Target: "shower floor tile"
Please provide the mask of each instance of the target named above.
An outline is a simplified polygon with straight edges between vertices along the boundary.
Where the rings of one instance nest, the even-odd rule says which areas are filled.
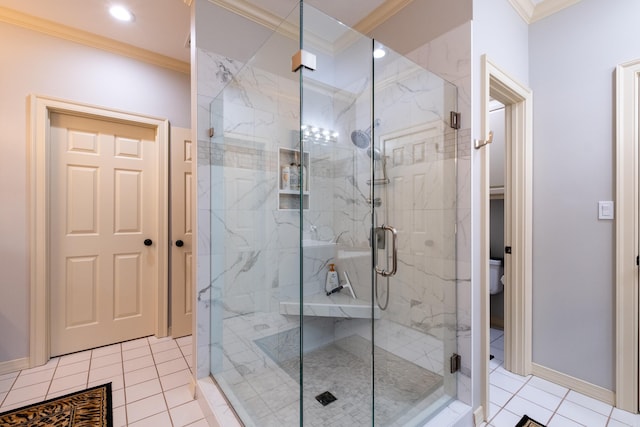
[[[216,379],[247,426],[280,425],[299,425],[299,335],[297,319],[273,313],[254,313],[225,319],[223,327],[223,367],[216,375]],[[371,383],[369,327],[361,328],[357,320],[342,323],[333,341],[323,347],[306,350],[304,362],[304,426],[350,426],[371,425]],[[444,344],[436,338],[388,321],[381,320],[376,323],[376,336],[380,338],[375,349],[376,363],[385,368],[377,370],[376,387],[376,425],[402,426],[445,395],[442,376]],[[323,407],[314,397],[329,390],[338,400]],[[226,343],[232,344],[227,352]]]

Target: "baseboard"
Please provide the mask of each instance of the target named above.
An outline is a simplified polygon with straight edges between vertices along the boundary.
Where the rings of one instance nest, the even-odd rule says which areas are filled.
[[[615,393],[612,391],[560,372],[554,370],[534,363],[532,363],[532,374],[543,379],[547,380],[606,403],[615,406]]]
[[[474,426],[478,426],[482,425],[485,420],[484,412],[484,408],[481,404],[473,413],[474,419]]]
[[[0,376],[8,373],[15,372],[20,370],[29,368],[29,357],[24,357],[26,358],[16,359],[4,362],[0,362]]]

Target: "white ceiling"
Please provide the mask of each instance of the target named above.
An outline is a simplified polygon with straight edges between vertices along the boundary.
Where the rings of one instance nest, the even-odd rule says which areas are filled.
[[[189,37],[190,17],[190,8],[183,0],[0,0],[0,8],[4,8],[118,41],[170,57],[188,63],[190,55],[186,43]],[[354,25],[383,3],[396,0],[307,0],[306,2],[350,26]],[[239,4],[245,3],[280,17],[288,15],[298,3],[298,0],[237,0]],[[135,14],[135,21],[128,23],[117,22],[108,14],[108,9],[113,3],[124,4]]]
[[[0,0],[0,7],[50,21],[160,54],[187,63],[190,56],[187,45],[190,23],[190,9],[187,4],[192,0]],[[352,28],[380,6],[398,5],[407,6],[412,0],[307,0],[305,2],[346,24]],[[211,0],[209,1],[237,4],[257,8],[279,17],[284,17],[298,4],[298,0]],[[108,14],[108,8],[115,2],[128,6],[135,16],[135,21],[130,23],[117,22]],[[543,3],[556,3],[568,0],[511,0],[509,1],[528,2],[538,8]],[[0,10],[0,21],[7,10]]]

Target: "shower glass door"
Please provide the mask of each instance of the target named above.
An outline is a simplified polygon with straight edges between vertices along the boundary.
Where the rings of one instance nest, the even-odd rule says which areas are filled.
[[[365,151],[351,144],[350,134],[357,126],[366,129],[371,119],[371,40],[305,4],[302,19],[302,50],[315,57],[315,70],[303,67],[300,71],[301,94],[300,149],[307,165],[308,184],[301,193],[302,273],[300,290],[302,311],[302,413],[304,426],[352,426],[373,424],[372,296],[371,291],[372,269],[369,239],[371,208],[367,201],[370,189],[364,184],[370,173],[370,161]],[[363,144],[368,142],[368,136],[363,132]]]
[[[451,373],[450,359],[456,352],[456,280],[455,235],[456,213],[456,132],[449,125],[450,111],[456,111],[456,87],[398,54],[304,4],[301,20],[301,49],[315,59],[314,69],[300,68],[301,114],[298,153],[294,155],[303,183],[296,195],[300,207],[301,247],[301,275],[300,288],[302,425],[335,425],[420,426],[456,395],[456,375]],[[386,54],[379,58],[376,49],[381,49]],[[337,271],[337,281],[328,272]]]
[[[456,375],[451,373],[451,359],[456,357],[456,132],[449,126],[450,112],[456,110],[457,93],[454,86],[383,45],[372,41],[373,81],[373,115],[370,146],[371,176],[367,183],[372,202],[373,255],[376,273],[373,280],[374,316],[373,320],[374,364],[374,405],[375,425],[406,426],[420,425],[456,396]]]

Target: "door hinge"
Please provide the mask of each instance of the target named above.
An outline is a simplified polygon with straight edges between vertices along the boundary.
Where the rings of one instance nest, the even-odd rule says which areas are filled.
[[[460,129],[460,125],[461,113],[453,111],[451,111],[450,114],[450,127],[454,129]]]
[[[454,373],[460,370],[461,366],[461,356],[458,354],[454,353],[450,358],[450,373]]]
[[[639,266],[640,266],[640,256],[637,256],[636,259],[636,265]]]
[[[214,136],[215,135],[215,131],[213,127],[211,127],[210,129],[209,127],[208,134],[210,138]]]

